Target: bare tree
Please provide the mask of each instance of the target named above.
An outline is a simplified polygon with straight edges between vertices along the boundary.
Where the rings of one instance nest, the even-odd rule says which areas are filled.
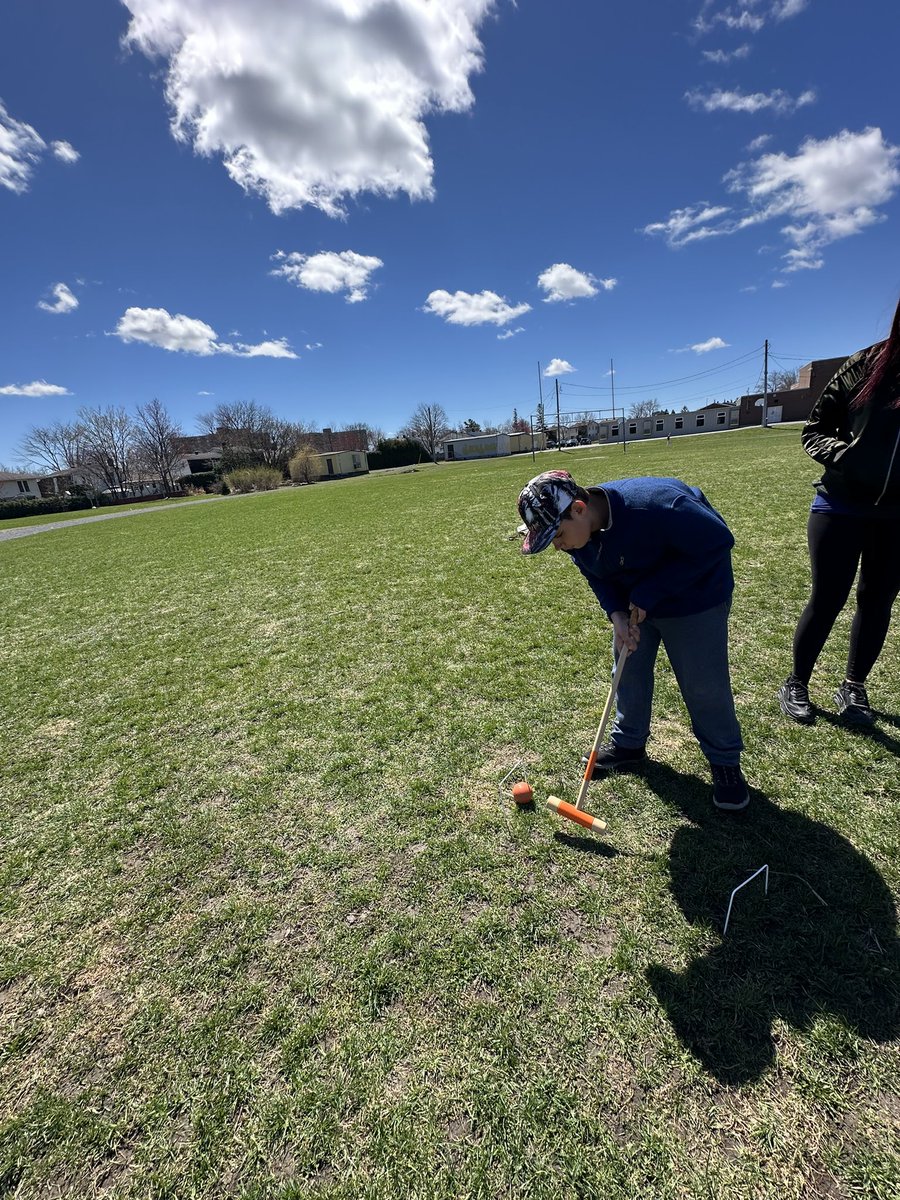
[[[182,435],[181,427],[171,419],[166,409],[159,399],[155,398],[146,405],[137,407],[134,434],[133,451],[134,459],[150,477],[161,480],[166,495],[172,495],[177,489],[174,472],[179,456],[174,440]]]
[[[419,441],[431,459],[435,462],[438,444],[446,437],[449,430],[447,414],[440,404],[419,404],[407,425],[401,432],[401,436],[407,436]]]
[[[83,430],[83,451],[78,466],[86,468],[95,479],[103,481],[108,488],[124,490],[127,486],[134,447],[135,427],[128,413],[121,407],[93,408],[81,407],[76,415]]]
[[[269,407],[251,400],[231,403],[221,403],[212,410],[198,415],[197,422],[201,432],[221,435],[223,447],[222,468],[226,470],[255,465],[263,465],[287,473],[289,460],[314,427],[302,421],[288,421],[276,416]]]
[[[797,369],[781,369],[770,372],[769,379],[769,389],[771,392],[789,390],[795,387],[798,381],[799,375]]]
[[[67,471],[77,466],[83,455],[84,431],[79,423],[68,423],[59,421],[49,426],[33,428],[24,436],[16,452],[31,465],[44,468],[50,473]]]
[[[653,398],[636,402],[632,404],[629,410],[629,417],[632,419],[646,417],[651,417],[663,411],[657,399]]]

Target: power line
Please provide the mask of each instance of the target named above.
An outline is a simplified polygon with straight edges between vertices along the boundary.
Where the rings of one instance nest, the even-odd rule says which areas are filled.
[[[762,351],[762,346],[727,362],[700,372],[669,380],[643,384],[623,385],[617,385],[619,391],[627,391],[644,390],[668,386],[674,386],[701,378],[705,378],[719,373],[735,365],[746,362]],[[596,391],[610,391],[610,385],[582,385],[567,380],[563,386]]]

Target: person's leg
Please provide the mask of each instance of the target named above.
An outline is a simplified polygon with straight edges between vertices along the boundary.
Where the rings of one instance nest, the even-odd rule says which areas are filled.
[[[611,733],[611,741],[617,746],[630,749],[643,748],[649,736],[654,684],[654,667],[660,640],[660,633],[654,622],[646,620],[640,624],[640,638],[637,649],[630,655],[623,669],[616,700],[616,714]]]
[[[688,617],[657,619],[663,642],[690,716],[692,728],[703,752],[712,765],[738,766],[743,743],[735,709],[728,662],[728,617],[730,601],[703,612]]]
[[[856,600],[857,605],[851,628],[846,679],[855,683],[864,684],[883,647],[890,624],[892,607],[900,590],[900,521],[871,519],[864,522],[864,533]]]
[[[808,525],[808,541],[812,579],[811,596],[799,619],[793,642],[793,678],[808,686],[813,669],[837,618],[848,599],[862,551],[862,523],[853,517],[827,513],[810,513]]]

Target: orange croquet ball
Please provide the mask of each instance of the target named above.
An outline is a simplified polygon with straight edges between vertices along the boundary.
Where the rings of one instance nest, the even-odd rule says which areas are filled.
[[[533,802],[533,794],[532,789],[528,783],[524,781],[520,781],[515,784],[512,789],[512,795],[517,805],[523,806]]]

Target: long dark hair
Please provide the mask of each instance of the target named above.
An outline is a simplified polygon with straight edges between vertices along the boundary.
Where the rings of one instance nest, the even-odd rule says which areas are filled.
[[[891,408],[900,408],[900,303],[898,303],[887,339],[874,347],[866,381],[858,394],[851,403],[850,407],[854,409],[862,408],[874,401],[882,403]]]

